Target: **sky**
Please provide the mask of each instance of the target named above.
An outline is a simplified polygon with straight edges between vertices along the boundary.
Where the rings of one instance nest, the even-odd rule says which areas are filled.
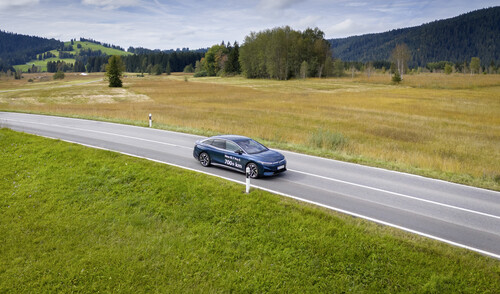
[[[475,10],[499,5],[499,0],[449,0],[445,1],[411,0],[356,0],[352,1],[342,0],[248,0],[244,1],[222,0],[36,0],[0,0],[0,30],[21,34],[51,38],[66,41],[83,37],[120,46],[126,49],[130,46],[153,49],[206,48],[223,41],[232,43],[236,40],[241,46],[245,37],[251,33],[288,25],[293,29],[302,31],[308,28],[317,27],[324,32],[327,39],[382,32],[394,29],[415,26],[434,21],[457,16]]]

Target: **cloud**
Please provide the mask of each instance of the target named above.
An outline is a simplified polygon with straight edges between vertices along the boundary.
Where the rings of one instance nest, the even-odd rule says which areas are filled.
[[[355,23],[349,18],[329,28],[329,33],[336,34],[340,33],[344,33],[353,30],[355,27]]]
[[[108,10],[112,10],[117,9],[123,7],[127,7],[140,6],[141,4],[140,0],[82,0],[82,4],[87,5],[97,6]]]
[[[4,9],[11,8],[21,8],[23,7],[35,5],[39,3],[39,0],[15,0],[17,1],[9,0],[0,0],[0,8]]]
[[[265,9],[266,10],[280,10],[289,8],[298,3],[302,2],[304,0],[275,0],[271,1],[267,0],[261,0],[259,4],[260,7]]]

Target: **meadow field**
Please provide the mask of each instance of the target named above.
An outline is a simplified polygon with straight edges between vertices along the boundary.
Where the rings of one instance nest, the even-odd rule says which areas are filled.
[[[72,293],[76,292],[135,293],[262,293],[266,292],[313,293],[500,293],[500,261],[471,251],[283,197],[258,190],[245,195],[243,186],[214,177],[146,160],[0,128],[0,289],[0,293]]]
[[[0,110],[42,113],[99,119],[147,126],[148,113],[153,113],[154,127],[206,135],[228,133],[241,134],[261,140],[271,147],[284,149],[417,174],[500,191],[500,75],[428,74],[406,75],[401,85],[392,84],[389,74],[376,74],[369,77],[360,74],[353,77],[280,81],[247,79],[239,77],[217,77],[195,78],[186,74],[138,77],[135,73],[124,77],[124,89],[109,89],[101,74],[94,74],[84,77],[70,74],[62,81],[35,79],[44,74],[28,75],[21,81],[0,79]]]

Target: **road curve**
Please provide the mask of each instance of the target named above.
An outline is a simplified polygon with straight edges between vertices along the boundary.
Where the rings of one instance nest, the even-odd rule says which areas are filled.
[[[478,252],[485,255],[500,259],[500,193],[423,177],[284,151],[288,162],[288,171],[275,177],[253,180],[251,186],[275,193],[397,228]],[[134,156],[141,157],[224,178],[239,183],[245,183],[244,175],[233,171],[215,167],[203,168],[192,156],[193,147],[196,140],[203,137],[155,129],[87,120],[15,113],[0,112],[0,127],[110,150]]]

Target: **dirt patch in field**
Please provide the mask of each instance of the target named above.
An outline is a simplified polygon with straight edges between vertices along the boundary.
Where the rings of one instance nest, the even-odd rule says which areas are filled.
[[[96,93],[78,94],[70,92],[59,93],[54,96],[50,95],[47,97],[39,97],[33,96],[32,92],[30,96],[20,95],[9,95],[9,97],[0,97],[0,103],[15,104],[33,104],[37,105],[50,104],[105,104],[125,102],[143,102],[151,100],[147,95],[134,93],[126,89],[117,88],[108,90],[104,93],[98,93],[101,91],[96,91]]]

